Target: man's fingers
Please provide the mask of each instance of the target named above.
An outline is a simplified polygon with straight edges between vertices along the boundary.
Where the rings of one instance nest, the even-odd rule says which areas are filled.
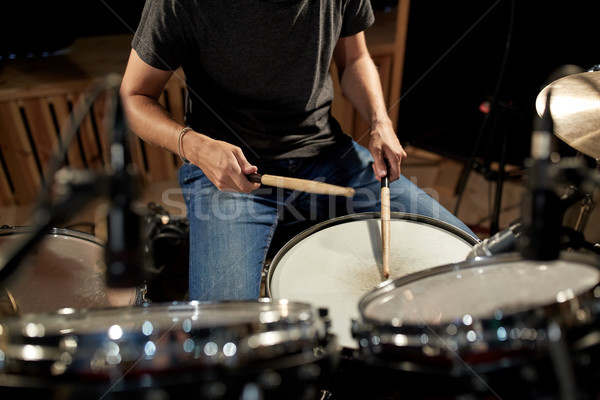
[[[258,168],[248,162],[243,153],[238,147],[234,152],[234,154],[241,169],[242,174],[234,177],[234,183],[238,188],[241,192],[248,193],[258,189],[261,184],[252,182],[245,176],[257,172]]]

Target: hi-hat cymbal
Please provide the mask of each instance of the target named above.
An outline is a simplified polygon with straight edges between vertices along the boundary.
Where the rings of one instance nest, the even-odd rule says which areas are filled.
[[[600,159],[600,71],[592,71],[567,76],[556,80],[544,88],[538,95],[536,102],[537,113],[541,116],[545,109],[547,93],[551,88],[550,109],[554,125],[554,134],[578,151],[596,159]]]

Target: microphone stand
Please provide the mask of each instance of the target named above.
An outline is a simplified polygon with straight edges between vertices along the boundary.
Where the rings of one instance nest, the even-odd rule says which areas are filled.
[[[523,209],[523,223],[524,229],[521,238],[522,249],[521,254],[525,259],[540,260],[551,260],[559,258],[560,246],[560,230],[562,225],[560,208],[560,199],[555,191],[554,186],[557,171],[551,159],[553,135],[553,123],[550,108],[551,90],[549,90],[546,97],[546,108],[539,122],[537,130],[533,132],[531,151],[531,158],[525,161],[528,170],[527,185],[528,190],[524,196]]]
[[[114,119],[109,126],[113,125],[113,141],[110,148],[112,173],[110,193],[112,202],[107,215],[108,238],[105,251],[107,267],[106,280],[107,286],[120,288],[138,286],[144,279],[143,269],[139,264],[144,261],[142,236],[143,226],[143,217],[133,210],[133,203],[138,194],[138,184],[137,175],[132,163],[129,149],[127,133],[128,133],[124,112],[118,92],[113,95]]]

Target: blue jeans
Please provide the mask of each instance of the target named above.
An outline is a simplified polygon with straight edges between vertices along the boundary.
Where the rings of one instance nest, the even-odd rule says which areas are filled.
[[[368,150],[354,142],[340,145],[318,158],[295,159],[257,164],[259,173],[321,181],[336,185],[355,188],[356,194],[351,198],[321,195],[263,186],[251,194],[220,192],[199,168],[192,165],[183,165],[179,172],[179,180],[186,204],[190,230],[189,300],[212,301],[258,299],[264,262],[274,251],[303,230],[319,222],[347,214],[380,211],[380,196],[381,184],[376,180],[371,166],[372,158]],[[434,199],[403,176],[390,184],[391,211],[419,214],[450,223],[476,238],[472,231]]]

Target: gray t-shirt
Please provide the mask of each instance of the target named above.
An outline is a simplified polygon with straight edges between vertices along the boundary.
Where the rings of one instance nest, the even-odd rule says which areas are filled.
[[[185,73],[189,96],[186,122],[197,131],[215,138],[240,146],[250,162],[267,161],[291,157],[306,157],[316,155],[332,144],[349,138],[331,116],[331,103],[333,99],[333,87],[329,71],[333,51],[339,37],[352,35],[364,30],[375,21],[369,0],[147,0],[138,29],[131,44],[143,61],[154,67],[165,70],[174,70],[181,66]]]

